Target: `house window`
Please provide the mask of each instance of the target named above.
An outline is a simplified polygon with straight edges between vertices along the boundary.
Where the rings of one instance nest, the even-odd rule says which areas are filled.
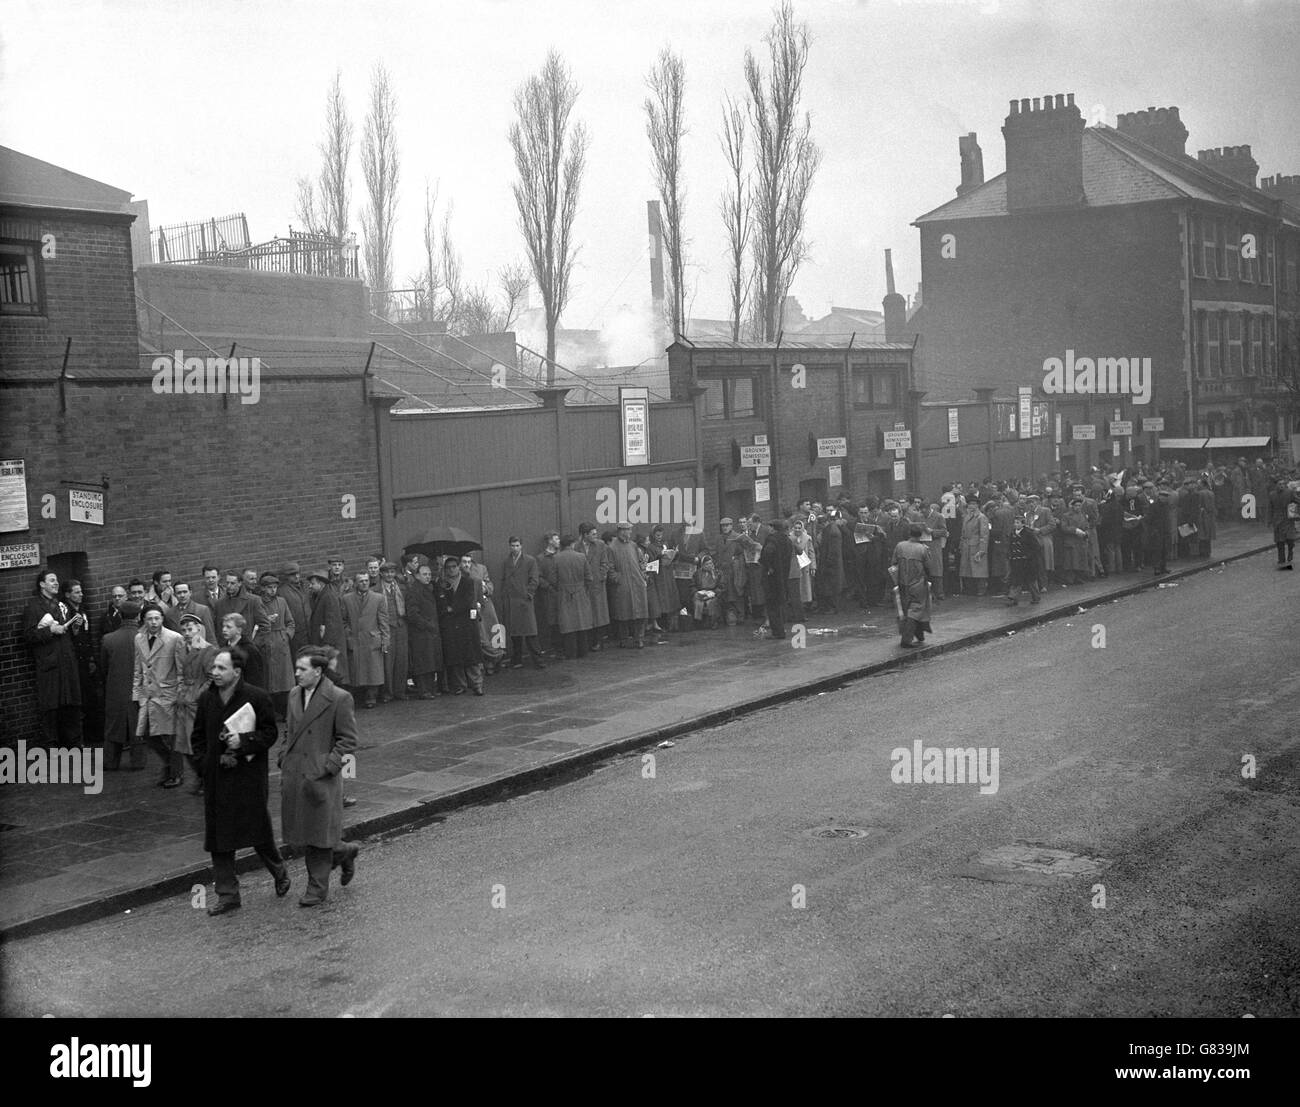
[[[1243,366],[1242,361],[1243,330],[1242,314],[1235,313],[1227,313],[1228,359],[1227,364],[1230,375],[1241,375]]]
[[[1274,376],[1277,370],[1275,332],[1275,318],[1270,315],[1263,318],[1263,364],[1265,375]]]
[[[760,416],[758,403],[759,389],[757,380],[752,377],[701,378],[700,383],[706,390],[704,397],[704,419],[717,419],[752,418]]]
[[[1215,377],[1222,375],[1222,351],[1220,339],[1220,318],[1218,313],[1207,313],[1208,329],[1207,347],[1208,346],[1207,376]]]
[[[1285,281],[1284,289],[1293,292],[1300,291],[1300,286],[1297,285],[1297,243],[1293,240],[1286,242],[1285,253],[1284,277]]]
[[[1195,321],[1195,364],[1198,377],[1203,378],[1208,377],[1207,344],[1208,326],[1205,310],[1197,310]]]
[[[1260,270],[1260,284],[1267,286],[1271,286],[1273,282],[1273,274],[1275,254],[1274,236],[1269,235],[1264,244],[1262,256],[1257,261]]]
[[[1220,280],[1230,280],[1228,265],[1228,229],[1225,221],[1221,219],[1215,221],[1215,229],[1217,248],[1217,272]]]
[[[1238,279],[1244,283],[1255,283],[1255,267],[1257,260],[1249,257],[1242,245],[1242,239],[1245,233],[1255,234],[1253,231],[1243,231],[1239,233],[1234,232],[1231,238],[1231,247],[1238,256]],[[1258,238],[1256,234],[1257,249],[1258,251]]]
[[[1203,266],[1204,272],[1207,277],[1213,278],[1218,276],[1216,236],[1217,232],[1217,221],[1208,218],[1204,221],[1203,256]]]
[[[1203,277],[1205,272],[1203,246],[1204,240],[1201,216],[1191,215],[1189,219],[1188,242],[1191,261],[1191,269],[1194,276]]]
[[[0,314],[11,315],[44,315],[41,299],[41,283],[38,262],[39,248],[37,244],[8,241],[2,241],[0,245]]]
[[[897,373],[892,371],[869,371],[858,366],[854,371],[853,381],[854,391],[854,407],[860,409],[894,409],[898,407]]]
[[[1262,315],[1249,316],[1250,330],[1249,369],[1251,373],[1264,373],[1263,344],[1263,337],[1264,323]]]

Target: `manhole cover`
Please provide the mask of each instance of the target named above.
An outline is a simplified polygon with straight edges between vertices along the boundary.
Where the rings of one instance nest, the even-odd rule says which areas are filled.
[[[857,826],[837,824],[833,825],[814,827],[804,832],[806,836],[824,839],[859,839],[869,837],[872,828]]]
[[[1110,860],[1032,844],[1017,843],[982,851],[971,863],[956,870],[956,875],[972,879],[994,882],[1024,883],[1042,886],[1058,886],[1062,881],[1081,877],[1089,878],[1097,875],[1112,864]]]

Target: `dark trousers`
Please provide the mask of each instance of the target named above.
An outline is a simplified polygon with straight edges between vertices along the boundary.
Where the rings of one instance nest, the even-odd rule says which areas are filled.
[[[1295,542],[1291,540],[1281,542],[1277,542],[1275,545],[1277,553],[1277,565],[1289,564],[1293,562],[1293,558]]]
[[[211,853],[215,888],[221,903],[230,900],[240,902],[240,887],[235,865],[235,851],[215,852]],[[253,847],[267,869],[274,877],[278,877],[284,872],[284,862],[274,842],[270,841]]]
[[[426,672],[424,673],[417,673],[414,678],[416,683],[417,693],[421,695],[429,695],[436,694],[437,690],[437,674],[434,672]]]
[[[408,668],[408,635],[404,617],[399,617],[395,627],[390,628],[391,638],[389,651],[384,656],[385,682],[384,694],[388,697],[401,699],[406,697]]]
[[[79,748],[83,745],[82,730],[82,710],[80,706],[66,706],[41,712],[42,739],[46,748]]]
[[[597,651],[601,649],[601,641],[606,635],[609,628],[608,623],[600,627],[595,627],[586,633],[588,641],[588,650]]]
[[[630,640],[639,644],[643,642],[645,619],[635,618],[637,619],[617,620],[621,646],[626,646]]]
[[[183,755],[173,749],[175,738],[174,734],[155,734],[149,731],[147,717],[144,722],[145,726],[144,742],[150,749],[158,755],[164,766],[164,778],[181,777],[183,768]]]
[[[124,749],[129,751],[129,765],[131,769],[142,770],[146,768],[147,761],[146,748],[142,741],[134,741],[125,746],[122,744],[108,739],[105,743],[105,766],[108,771],[119,770]]]
[[[484,688],[484,665],[481,662],[458,666],[448,666],[446,670],[449,688],[453,693],[459,689],[467,688],[480,691]]]
[[[511,657],[512,663],[522,663],[525,645],[534,662],[539,661],[543,655],[538,643],[537,636],[533,635],[526,636],[515,636],[511,638]]]
[[[331,871],[359,852],[359,847],[354,844],[335,847],[305,846],[305,858],[308,880],[306,896],[323,900],[327,897]]]
[[[764,597],[766,613],[771,636],[778,639],[785,637],[785,624],[784,619],[786,594],[785,579],[778,577],[776,580],[764,580]]]
[[[572,659],[585,657],[588,651],[588,642],[591,631],[586,630],[567,632],[562,634],[563,649],[564,655],[567,659]]]

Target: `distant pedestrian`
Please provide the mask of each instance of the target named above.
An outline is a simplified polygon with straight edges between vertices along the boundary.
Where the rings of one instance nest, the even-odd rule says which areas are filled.
[[[136,635],[133,698],[139,706],[138,734],[159,757],[164,769],[158,783],[165,788],[176,788],[183,782],[183,755],[175,749],[175,709],[181,681],[181,664],[184,645],[181,635],[163,626],[163,612],[158,604],[148,604],[145,610],[144,625]]]
[[[773,522],[759,555],[759,565],[763,575],[764,604],[771,636],[776,639],[785,639],[785,618],[786,597],[791,564],[794,559],[794,548],[787,534],[787,525],[784,519],[778,519]]]

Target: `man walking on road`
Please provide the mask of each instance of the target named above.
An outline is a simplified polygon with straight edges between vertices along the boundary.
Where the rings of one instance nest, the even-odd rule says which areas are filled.
[[[289,846],[304,848],[309,885],[298,906],[312,907],[326,901],[332,868],[342,868],[341,884],[346,885],[353,879],[359,846],[342,844],[343,800],[341,774],[345,759],[355,751],[358,739],[352,695],[336,686],[326,675],[329,659],[324,650],[308,649],[298,655],[295,665],[296,689],[290,694],[287,741],[278,761],[281,769],[282,835]]]
[[[205,820],[204,848],[211,853],[218,902],[206,908],[209,915],[219,915],[241,907],[240,886],[235,867],[235,850],[253,847],[274,879],[276,896],[285,896],[291,886],[288,871],[277,848],[268,808],[268,753],[279,734],[270,694],[242,680],[245,651],[239,646],[220,650],[212,661],[211,685],[198,700],[192,739],[193,754],[203,765]]]

